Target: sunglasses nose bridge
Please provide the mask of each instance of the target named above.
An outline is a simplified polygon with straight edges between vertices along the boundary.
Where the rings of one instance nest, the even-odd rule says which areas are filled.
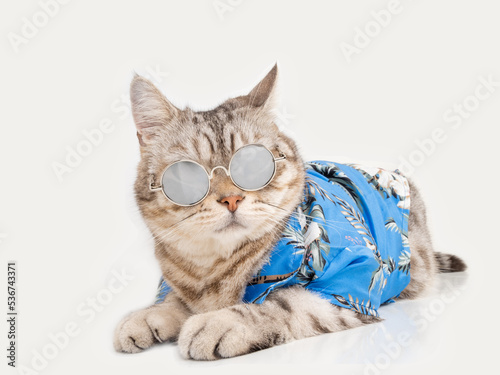
[[[219,203],[223,198],[230,196],[239,196],[244,197],[244,191],[237,186],[232,180],[229,172],[226,168],[221,166],[218,166],[213,168],[210,174],[210,189],[212,194],[216,197]],[[225,175],[219,174],[218,176],[214,176],[214,174],[217,169],[222,169],[225,173]],[[215,178],[211,179],[213,175]]]
[[[228,170],[228,169],[223,166],[217,166],[211,169],[213,170],[210,171],[209,178],[212,179],[213,177],[214,172],[218,169],[222,169],[229,178],[230,174]]]

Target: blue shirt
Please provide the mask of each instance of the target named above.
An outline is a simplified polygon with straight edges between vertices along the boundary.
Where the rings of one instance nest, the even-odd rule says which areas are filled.
[[[351,309],[364,314],[378,316],[378,308],[381,304],[389,302],[400,294],[410,281],[410,249],[408,243],[408,222],[410,195],[408,180],[397,171],[391,172],[378,168],[367,168],[353,164],[342,164],[323,161],[306,162],[306,183],[303,201],[293,212],[280,239],[271,251],[270,259],[246,286],[243,302],[261,304],[273,290],[298,284],[318,294],[332,304]],[[163,301],[170,288],[162,279],[157,295],[156,303]]]

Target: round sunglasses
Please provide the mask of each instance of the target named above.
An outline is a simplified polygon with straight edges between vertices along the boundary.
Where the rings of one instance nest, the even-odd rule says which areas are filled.
[[[267,186],[272,180],[276,173],[276,162],[286,160],[286,155],[278,149],[279,157],[275,158],[272,152],[262,144],[249,144],[238,149],[232,157],[227,170],[224,166],[216,166],[208,173],[204,167],[195,161],[187,160],[181,160],[168,165],[163,172],[160,185],[156,185],[152,180],[150,184],[150,191],[157,191],[161,190],[167,199],[178,206],[191,206],[201,203],[207,196],[210,189],[210,182],[216,169],[223,169],[237,187],[245,191],[257,191]]]

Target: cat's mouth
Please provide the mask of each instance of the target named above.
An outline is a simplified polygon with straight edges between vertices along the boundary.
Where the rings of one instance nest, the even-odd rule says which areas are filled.
[[[228,230],[232,230],[244,228],[246,227],[238,221],[239,220],[234,217],[233,217],[225,223],[225,225],[217,229],[216,232],[223,232]]]

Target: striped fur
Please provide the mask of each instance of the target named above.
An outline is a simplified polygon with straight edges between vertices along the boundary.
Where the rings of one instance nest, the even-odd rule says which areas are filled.
[[[236,356],[298,339],[360,326],[378,320],[331,304],[314,293],[295,287],[275,291],[260,305],[241,303],[245,287],[255,273],[267,261],[270,250],[279,237],[290,214],[302,199],[305,175],[303,163],[294,141],[280,131],[274,123],[274,104],[277,69],[276,65],[249,94],[228,100],[213,110],[196,112],[188,108],[181,110],[172,105],[153,84],[137,75],[131,85],[132,108],[141,150],[141,156],[135,186],[136,201],[155,240],[155,253],[164,277],[172,289],[163,303],[136,312],[124,318],[115,331],[114,345],[117,351],[135,353],[161,342],[178,340],[180,351],[185,358],[209,360]],[[192,207],[182,207],[172,204],[159,192],[151,192],[148,185],[152,180],[157,183],[166,166],[180,159],[194,160],[210,170],[216,166],[227,166],[236,149],[251,143],[262,143],[278,157],[278,149],[287,155],[286,161],[278,164],[274,180],[264,189],[253,192],[241,191],[219,168],[215,173],[208,196],[202,203]],[[412,207],[409,223],[409,238],[412,251],[411,282],[400,297],[413,299],[427,289],[438,271],[462,270],[464,266],[458,258],[433,252],[425,216],[425,208],[417,189],[412,185]],[[234,214],[218,201],[229,195],[239,195],[243,198]]]
[[[434,254],[438,264],[439,271],[444,273],[455,272],[459,272],[466,271],[467,267],[464,261],[455,255],[437,252]]]
[[[413,181],[409,180],[411,199],[411,206],[409,218],[408,236],[411,253],[411,279],[410,283],[401,294],[399,298],[406,298],[411,299],[419,297],[429,291],[433,284],[436,277],[439,272],[449,272],[464,271],[466,267],[464,262],[456,256],[435,252],[433,246],[430,232],[428,226],[426,208],[420,192]]]
[[[300,287],[292,287],[276,291],[262,304],[236,305],[216,311],[192,316],[186,322],[179,339],[179,345],[181,353],[185,358],[204,360],[211,360],[236,356],[267,348],[299,339],[330,332],[334,332],[361,326],[367,323],[378,321],[377,317],[368,317],[344,308],[335,306],[318,296]]]

